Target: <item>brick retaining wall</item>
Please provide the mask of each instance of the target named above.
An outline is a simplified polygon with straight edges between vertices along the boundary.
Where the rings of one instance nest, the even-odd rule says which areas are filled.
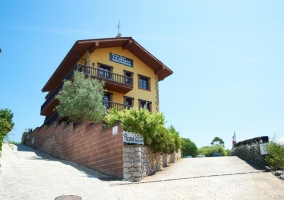
[[[28,145],[41,150],[54,157],[71,161],[96,170],[106,174],[115,176],[130,181],[137,181],[141,180],[145,177],[153,174],[174,162],[181,157],[180,152],[168,155],[168,154],[153,153],[150,148],[150,147],[142,145],[128,145],[123,143],[122,136],[123,129],[119,123],[117,126],[117,133],[113,134],[113,127],[103,130],[102,123],[92,124],[85,122],[77,125],[73,123],[71,123],[66,126],[64,122],[58,125],[55,123],[49,126],[45,125],[39,128],[37,128],[29,134],[23,134],[22,142]]]
[[[87,122],[84,123],[80,124],[73,128],[74,124],[70,122],[67,126],[63,123],[57,125],[55,123],[49,126],[45,125],[39,128],[37,128],[30,134],[29,145],[39,149],[57,158],[69,160],[74,162],[94,169],[103,173],[119,177],[123,177],[123,151],[122,128],[119,124],[117,134],[112,134],[112,127],[104,130],[101,123],[91,125]],[[26,139],[22,139],[23,142]]]

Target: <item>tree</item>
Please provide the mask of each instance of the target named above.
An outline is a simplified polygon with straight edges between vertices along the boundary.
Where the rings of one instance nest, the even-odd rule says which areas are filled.
[[[10,109],[4,108],[6,109],[0,109],[0,134],[6,135],[9,132],[13,129],[14,125],[14,123],[12,119],[13,118],[13,114]]]
[[[105,113],[106,109],[102,102],[105,90],[103,89],[104,85],[104,82],[89,77],[85,79],[85,74],[77,71],[74,71],[74,81],[64,80],[63,88],[56,97],[60,101],[59,105],[55,108],[58,112],[59,116],[66,116],[69,120],[82,122],[83,121],[91,121],[96,122],[100,121]]]
[[[172,137],[174,141],[175,145],[175,149],[176,153],[180,148],[181,150],[182,144],[182,138],[181,140],[180,135],[178,131],[177,132],[173,125],[171,125],[168,129],[168,130]]]
[[[223,147],[224,147],[224,141],[220,138],[219,137],[215,137],[210,144],[213,145],[219,145]]]
[[[10,109],[4,108],[6,109],[0,109],[0,152],[2,149],[2,143],[4,139],[5,136],[12,130],[14,126],[13,118],[13,114]]]
[[[183,157],[186,156],[192,155],[190,156],[195,157],[197,155],[197,151],[198,149],[195,143],[190,140],[191,139],[186,138],[182,138],[182,155]]]

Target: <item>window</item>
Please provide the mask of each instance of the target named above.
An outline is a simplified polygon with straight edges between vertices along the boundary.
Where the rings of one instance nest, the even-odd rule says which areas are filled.
[[[138,82],[139,88],[139,89],[150,90],[150,80],[152,80],[148,77],[142,76],[143,75],[138,75],[139,83]]]
[[[131,72],[124,70],[125,82],[127,84],[132,85],[133,81],[132,82],[133,78],[133,72]]]
[[[103,77],[105,79],[109,79],[111,78],[111,74],[112,70],[113,67],[98,63],[99,68],[98,71],[99,77]]]
[[[150,110],[148,111],[152,111],[152,102],[144,100],[138,99],[139,103],[139,108],[144,108]]]
[[[103,105],[107,107],[107,108],[111,108],[112,107],[111,103],[112,105],[112,95],[114,94],[110,93],[105,93],[103,99]]]
[[[134,103],[134,98],[130,97],[124,96],[124,102],[125,108],[128,108],[133,107]]]

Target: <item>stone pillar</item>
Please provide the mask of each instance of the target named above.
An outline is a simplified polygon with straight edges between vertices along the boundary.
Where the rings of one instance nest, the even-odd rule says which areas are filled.
[[[142,157],[141,150],[141,146],[135,145],[124,146],[124,163],[123,168],[124,178],[126,181],[137,182],[135,181],[140,181],[142,178],[142,170],[141,165]]]

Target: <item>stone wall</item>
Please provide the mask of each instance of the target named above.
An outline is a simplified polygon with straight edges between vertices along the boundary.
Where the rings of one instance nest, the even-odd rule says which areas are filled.
[[[64,159],[89,167],[106,174],[123,178],[123,150],[122,131],[122,127],[118,125],[117,133],[113,135],[112,127],[104,130],[101,123],[93,124],[86,122],[76,126],[72,123],[68,124],[62,123],[58,125],[54,123],[49,126],[45,125],[39,128],[36,128],[29,136],[29,140],[23,137],[22,141],[26,141],[26,143],[35,148],[37,148],[57,158]]]
[[[149,147],[141,145],[124,145],[124,162],[123,167],[124,179],[127,181],[139,181],[143,179],[144,177],[155,174],[156,172],[161,170],[165,167],[167,167],[172,163],[176,162],[177,160],[181,158],[181,154],[180,151],[177,153],[169,154],[153,153]]]
[[[243,145],[236,147],[233,148],[231,152],[231,156],[237,156],[247,161],[260,167],[264,167],[266,164],[265,159],[264,161],[265,155],[261,155],[260,145],[256,143],[255,144],[251,144]]]

